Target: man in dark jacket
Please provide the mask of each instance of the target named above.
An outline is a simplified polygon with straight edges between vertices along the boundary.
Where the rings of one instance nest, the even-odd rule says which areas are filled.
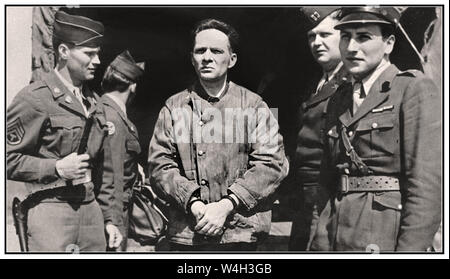
[[[199,23],[193,32],[192,61],[199,80],[191,87],[169,98],[160,113],[150,145],[149,156],[151,183],[171,204],[167,237],[171,244],[171,250],[192,251],[215,251],[256,250],[257,244],[270,230],[271,218],[271,197],[289,170],[277,122],[264,101],[257,95],[227,79],[228,70],[234,66],[237,60],[237,33],[229,24],[209,18]]]
[[[309,21],[309,28],[307,35],[310,49],[314,58],[323,70],[323,76],[310,94],[309,98],[301,106],[299,112],[300,117],[295,160],[295,172],[296,182],[300,188],[300,206],[293,219],[289,249],[302,251],[309,250],[310,243],[315,232],[320,213],[327,201],[327,192],[319,185],[319,177],[323,148],[323,136],[324,122],[328,100],[336,91],[340,84],[347,81],[348,75],[341,61],[339,49],[339,31],[333,28],[338,23],[339,8],[334,6],[322,6],[316,7],[312,6],[302,8],[303,13]]]
[[[331,197],[319,220],[319,228],[311,246],[311,250],[358,251],[424,251],[428,249],[439,226],[441,213],[441,140],[440,95],[434,83],[417,70],[401,71],[388,60],[396,39],[394,32],[401,14],[394,7],[355,7],[343,9],[341,22],[335,27],[341,30],[340,51],[344,65],[352,76],[352,83],[343,84],[330,100],[326,120],[327,138],[323,161],[324,167],[321,173],[322,184],[330,189]]]

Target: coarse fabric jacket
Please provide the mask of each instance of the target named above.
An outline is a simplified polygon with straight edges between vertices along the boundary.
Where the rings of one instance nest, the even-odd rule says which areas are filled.
[[[199,83],[169,98],[160,112],[149,148],[149,162],[152,185],[171,202],[168,233],[168,241],[187,245],[208,244],[218,244],[238,242],[255,242],[269,233],[271,221],[271,198],[288,171],[288,162],[285,156],[282,138],[278,131],[277,121],[270,112],[265,102],[256,94],[230,81],[220,99],[209,97]],[[187,212],[187,205],[194,192],[199,192],[202,200],[207,203],[219,201],[222,197],[233,192],[240,201],[241,205],[226,221],[223,235],[216,237],[207,237],[193,232],[194,222],[192,215]],[[232,117],[231,110],[248,112],[246,117]]]

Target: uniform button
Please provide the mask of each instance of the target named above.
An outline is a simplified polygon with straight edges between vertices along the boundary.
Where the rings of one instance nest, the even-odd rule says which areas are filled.
[[[198,152],[199,157],[200,156],[202,156],[205,152],[201,150]]]
[[[349,137],[352,137],[354,133],[352,132],[354,131],[351,131],[348,133]]]
[[[332,129],[331,131],[330,129],[328,132],[328,135],[332,135],[333,133]]]
[[[201,185],[206,185],[207,183],[207,181],[203,179],[201,181]]]
[[[56,87],[52,90],[56,93],[60,93],[61,92],[59,88]]]
[[[199,121],[198,125],[199,124],[201,126],[205,125],[204,124],[204,122],[203,121]]]
[[[399,204],[398,207],[399,210],[403,209],[402,208],[402,204]]]
[[[345,168],[344,171],[345,174],[349,175],[350,173],[350,172],[348,168]]]
[[[375,123],[372,123],[372,128],[374,128],[374,129],[378,127],[378,125],[375,121]]]

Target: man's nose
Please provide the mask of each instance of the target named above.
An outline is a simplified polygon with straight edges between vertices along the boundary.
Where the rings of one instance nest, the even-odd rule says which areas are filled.
[[[314,46],[317,47],[321,45],[322,44],[322,40],[320,36],[315,36],[313,43]]]
[[[357,51],[358,49],[358,43],[352,38],[351,38],[348,43],[347,46],[347,51]]]
[[[206,50],[203,54],[202,60],[204,61],[208,61],[208,62],[212,60],[212,54],[210,50]]]
[[[92,64],[100,64],[100,60],[98,55],[97,53],[91,61]]]

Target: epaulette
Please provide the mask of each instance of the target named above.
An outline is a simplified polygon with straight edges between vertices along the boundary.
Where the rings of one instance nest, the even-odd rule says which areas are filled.
[[[46,83],[40,80],[38,81],[36,81],[30,84],[29,87],[30,92],[35,91],[38,89],[43,88],[41,87],[45,87],[47,86]]]
[[[403,71],[399,71],[398,76],[409,76],[416,77],[422,73],[421,71],[414,69],[410,69]]]

